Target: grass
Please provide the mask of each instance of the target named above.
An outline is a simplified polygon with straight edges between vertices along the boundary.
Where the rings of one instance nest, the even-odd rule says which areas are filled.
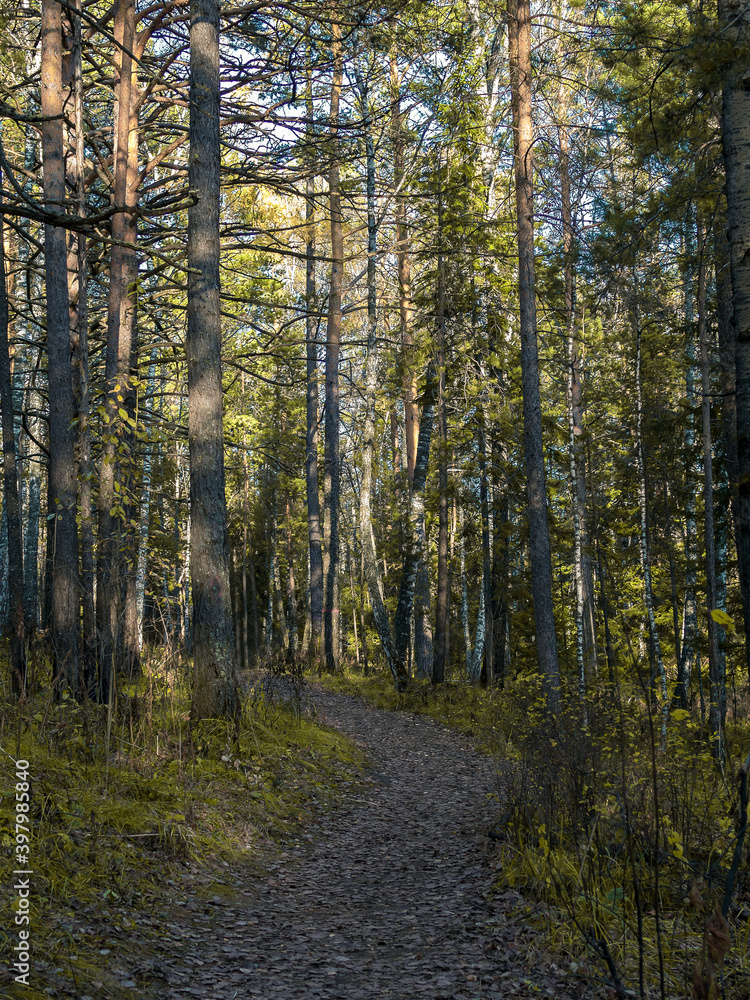
[[[576,696],[569,697],[557,724],[546,716],[535,676],[522,676],[502,691],[487,691],[460,681],[436,687],[420,680],[400,695],[385,672],[365,677],[348,669],[342,676],[322,678],[328,688],[363,697],[379,707],[425,714],[468,735],[499,760],[498,820],[488,834],[493,846],[497,891],[518,890],[536,909],[518,915],[534,926],[550,957],[589,970],[597,963],[596,976],[622,995],[681,998],[694,995],[739,1000],[750,998],[750,881],[747,864],[748,842],[726,922],[715,912],[723,897],[739,829],[738,800],[734,776],[750,747],[747,706],[741,696],[726,725],[727,763],[721,770],[709,752],[707,728],[699,710],[672,712],[666,747],[661,748],[658,727],[638,676],[620,676],[616,686],[601,684],[598,696],[589,699],[585,719]]]
[[[362,777],[362,755],[344,737],[302,716],[295,704],[269,700],[260,693],[247,692],[238,725],[212,721],[190,726],[186,670],[153,656],[136,684],[119,683],[113,714],[101,706],[54,698],[49,690],[40,689],[20,708],[7,701],[0,722],[0,957],[7,970],[18,935],[14,921],[19,899],[14,889],[15,759],[29,761],[32,881],[30,934],[34,988],[17,985],[6,972],[0,982],[0,993],[13,997],[134,995],[121,986],[124,973],[115,971],[124,936],[147,927],[150,915],[168,900],[178,904],[227,892],[238,870],[252,879],[281,846],[298,844],[314,815],[331,808]]]

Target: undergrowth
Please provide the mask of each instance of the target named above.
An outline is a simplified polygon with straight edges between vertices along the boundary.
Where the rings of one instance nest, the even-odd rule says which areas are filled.
[[[8,971],[0,973],[0,994],[28,998],[70,995],[118,996],[128,975],[117,963],[123,940],[166,899],[184,906],[189,897],[223,890],[238,867],[259,870],[275,844],[294,844],[315,812],[326,809],[361,775],[362,755],[340,735],[303,717],[295,704],[268,698],[261,686],[246,692],[237,724],[217,720],[190,725],[187,668],[152,656],[137,682],[119,682],[113,708],[56,697],[50,689],[40,689],[19,706],[6,696],[0,724],[0,958],[7,971],[19,935],[13,919],[19,898],[14,889],[16,760],[28,760],[30,777],[30,827],[32,987],[19,986]]]
[[[545,713],[536,677],[525,676],[501,691],[486,691],[462,681],[436,687],[418,680],[404,693],[397,693],[386,672],[365,677],[348,670],[344,675],[322,678],[328,688],[362,696],[380,707],[424,713],[466,733],[498,758],[497,820],[488,833],[498,889],[514,889],[539,905],[531,918],[551,955],[564,956],[569,968],[588,978],[593,958],[614,996],[743,1000],[750,997],[750,884],[747,837],[737,871],[736,847],[740,830],[738,770],[750,751],[750,729],[743,705],[726,723],[726,763],[721,769],[709,752],[708,735],[699,711],[672,710],[666,745],[662,748],[658,720],[638,680],[602,686],[599,696],[587,701],[585,718],[577,697],[570,697],[556,724]],[[724,907],[729,881],[731,898]]]

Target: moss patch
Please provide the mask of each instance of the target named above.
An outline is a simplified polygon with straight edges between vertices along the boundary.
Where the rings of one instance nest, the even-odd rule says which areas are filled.
[[[134,981],[121,959],[126,939],[158,933],[165,904],[191,906],[195,899],[211,900],[231,893],[240,871],[245,879],[258,876],[279,845],[294,843],[311,819],[332,807],[362,779],[363,755],[343,736],[301,716],[295,705],[247,696],[238,725],[216,720],[190,726],[186,675],[151,662],[149,674],[134,684],[119,684],[114,711],[39,691],[20,708],[7,706],[0,720],[0,957],[0,994],[27,999],[43,996],[133,997]],[[31,902],[30,917],[32,988],[17,985],[9,971],[18,942],[15,837],[15,759],[29,762]]]

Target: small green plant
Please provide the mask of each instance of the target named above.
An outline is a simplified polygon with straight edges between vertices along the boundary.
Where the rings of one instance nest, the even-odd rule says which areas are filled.
[[[212,889],[226,881],[226,865],[248,865],[257,873],[278,843],[293,843],[312,812],[328,808],[361,773],[362,755],[339,734],[314,723],[285,701],[246,697],[239,721],[211,720],[194,725],[189,717],[190,695],[186,672],[174,660],[150,653],[144,675],[135,681],[118,681],[111,715],[105,706],[64,697],[57,699],[43,684],[24,704],[6,704],[0,716],[0,815],[0,954],[8,967],[15,938],[6,930],[14,927],[14,761],[23,757],[29,764],[32,881],[31,928],[35,951],[35,981],[59,992],[76,972],[81,994],[98,992],[80,987],[80,982],[103,981],[118,989],[108,978],[111,950],[104,929],[100,937],[85,930],[84,914],[109,914],[105,922],[126,923],[164,899],[211,884]],[[79,956],[70,968],[55,958],[70,945]],[[11,995],[30,997],[32,993],[11,983]]]

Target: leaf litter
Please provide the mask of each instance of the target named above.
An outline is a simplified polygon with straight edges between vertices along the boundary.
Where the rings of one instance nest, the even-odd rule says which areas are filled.
[[[612,995],[595,977],[572,975],[539,950],[524,901],[516,891],[492,892],[497,877],[488,864],[486,832],[496,815],[497,768],[492,758],[478,753],[469,740],[424,716],[380,710],[352,696],[314,690],[311,699],[319,720],[347,734],[365,753],[371,766],[368,780],[318,823],[316,830],[276,856],[261,879],[255,870],[232,867],[233,890],[207,900],[194,898],[186,885],[181,908],[160,928],[159,961],[142,959],[128,974],[141,981],[136,996],[175,1000],[196,997],[206,1000],[494,1000],[531,997],[580,998]]]

